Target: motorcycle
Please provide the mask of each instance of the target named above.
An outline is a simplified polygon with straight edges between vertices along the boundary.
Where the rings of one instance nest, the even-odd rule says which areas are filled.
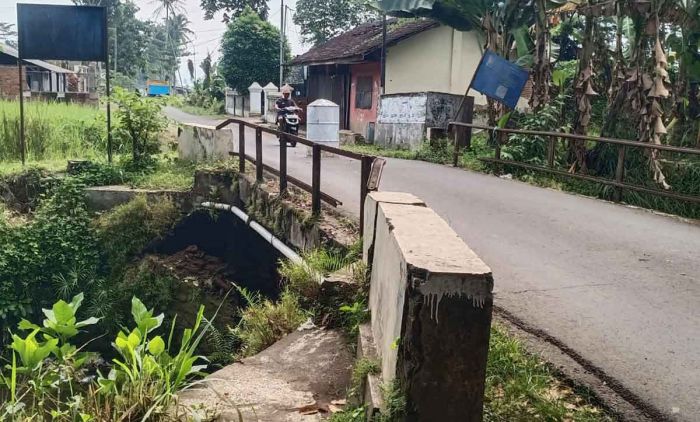
[[[301,108],[294,106],[284,107],[278,119],[278,129],[282,132],[297,136],[299,132],[300,118],[298,112],[302,110]],[[292,147],[296,147],[296,141],[292,140],[287,141]]]

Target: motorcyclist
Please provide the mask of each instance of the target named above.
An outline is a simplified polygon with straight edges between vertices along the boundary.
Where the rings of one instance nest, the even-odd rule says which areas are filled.
[[[288,87],[282,87],[282,97],[277,100],[275,104],[275,108],[277,111],[277,120],[278,126],[282,127],[284,122],[283,118],[287,107],[297,107],[296,103],[291,98],[291,89]]]

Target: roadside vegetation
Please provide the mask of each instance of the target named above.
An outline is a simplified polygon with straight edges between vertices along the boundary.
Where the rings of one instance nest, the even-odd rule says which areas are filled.
[[[580,180],[505,165],[498,169],[495,165],[480,160],[484,158],[493,158],[494,152],[485,133],[476,133],[472,138],[471,150],[461,152],[458,158],[458,166],[468,170],[493,174],[509,175],[515,179],[538,186],[580,194],[606,200],[612,200],[615,189],[598,183]],[[386,148],[371,144],[346,145],[344,148],[355,152],[399,159],[418,160],[444,165],[453,165],[454,145],[448,139],[435,141],[424,141],[416,150]],[[694,219],[700,219],[700,208],[688,202],[625,190],[621,200],[628,204]],[[505,159],[538,165],[546,165],[546,140],[538,137],[512,136],[509,144],[503,147],[501,156]],[[700,160],[683,159],[670,166],[665,178],[675,186],[675,191],[688,195],[700,195]],[[653,180],[649,180],[644,155],[628,149],[628,160],[635,162],[636,166],[626,172],[625,180],[629,183],[634,183],[653,188]],[[618,152],[605,150],[609,162],[599,174],[604,177],[613,178]],[[568,152],[562,143],[556,153],[556,161],[561,168]]]
[[[519,340],[509,335],[503,327],[496,324],[492,327],[486,383],[485,421],[528,421],[532,420],[571,421],[611,421],[615,418],[598,406],[594,398],[582,390],[577,389],[562,381],[554,370],[539,357],[527,352]],[[356,336],[360,325],[369,321],[368,299],[369,291],[367,268],[361,261],[361,243],[344,250],[320,249],[305,253],[305,264],[297,264],[286,261],[282,262],[280,268],[286,291],[294,294],[303,309],[319,324],[343,329],[348,336],[349,348],[357,344]],[[380,364],[373,360],[364,358],[357,361],[353,370],[351,385],[347,393],[347,405],[345,409],[331,415],[330,420],[334,422],[358,422],[366,420],[365,409],[356,404],[362,400],[363,383],[367,375],[380,373]],[[375,420],[379,422],[400,421],[406,406],[397,383],[382,386],[382,393],[387,404],[387,411]],[[319,275],[327,276],[340,270],[348,280],[352,280],[353,290],[334,295],[330,303],[326,297],[319,300]],[[284,299],[275,306],[283,307]]]
[[[25,105],[25,134],[27,159],[28,163],[37,163],[62,161],[65,167],[65,159],[94,159],[106,154],[106,127],[105,116],[98,108],[74,104],[58,103],[49,103],[38,101],[28,101]],[[16,168],[20,165],[21,153],[19,142],[19,103],[15,101],[0,100],[0,169],[6,170]]]

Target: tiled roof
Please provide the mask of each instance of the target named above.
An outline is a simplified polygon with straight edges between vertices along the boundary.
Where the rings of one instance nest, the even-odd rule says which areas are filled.
[[[60,67],[44,61],[38,60],[29,60],[25,59],[22,61],[27,62],[44,69],[57,73],[74,73],[73,71]],[[8,55],[14,58],[18,58],[18,54],[17,50],[10,46],[4,43],[0,43],[0,52]]]
[[[359,26],[311,49],[306,53],[293,59],[289,64],[294,65],[328,64],[337,63],[349,63],[363,61],[366,55],[380,49],[382,44],[382,21],[374,21]],[[440,25],[437,21],[429,19],[390,19],[388,23],[387,40],[388,45],[394,44],[406,38]]]

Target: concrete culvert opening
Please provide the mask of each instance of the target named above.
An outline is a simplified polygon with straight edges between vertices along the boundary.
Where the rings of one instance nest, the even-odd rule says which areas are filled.
[[[212,280],[199,280],[211,283],[213,288],[227,290],[233,287],[233,283],[249,290],[259,292],[264,296],[271,299],[278,299],[281,290],[280,279],[277,269],[278,264],[282,256],[278,251],[234,215],[226,212],[196,211],[181,221],[171,233],[153,245],[147,252],[157,255],[175,257],[170,261],[175,271],[190,272],[193,277],[199,273]]]

